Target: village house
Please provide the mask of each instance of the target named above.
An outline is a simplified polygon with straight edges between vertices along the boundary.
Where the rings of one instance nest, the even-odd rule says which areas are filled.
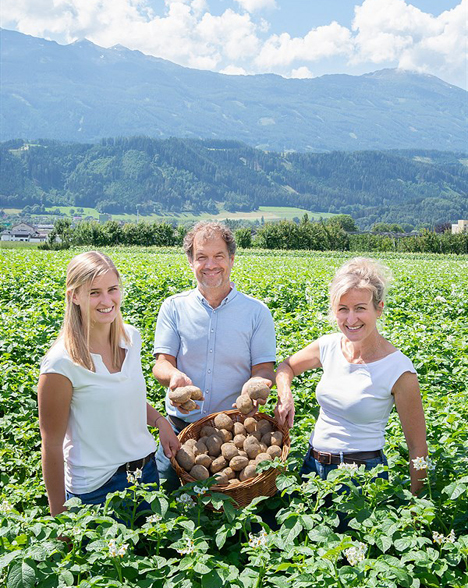
[[[457,224],[452,224],[452,234],[468,233],[468,220],[459,220]]]
[[[1,241],[18,241],[34,243],[38,243],[46,241],[48,234],[51,229],[47,226],[35,226],[22,222],[1,233]]]

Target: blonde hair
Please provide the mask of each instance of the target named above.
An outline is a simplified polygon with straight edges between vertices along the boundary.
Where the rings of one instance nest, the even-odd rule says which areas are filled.
[[[83,316],[80,307],[73,302],[73,296],[82,287],[89,287],[96,278],[110,271],[114,271],[121,284],[120,274],[111,259],[106,255],[97,251],[90,251],[74,256],[67,266],[66,287],[66,302],[64,319],[61,332],[65,347],[73,362],[92,371],[96,371],[89,348],[90,324],[89,313],[86,320]],[[112,363],[117,369],[120,365],[120,343],[122,339],[128,344],[129,339],[125,331],[122,315],[119,308],[116,318],[110,325],[110,342],[112,354]]]
[[[372,301],[375,309],[378,309],[380,303],[384,301],[389,286],[391,281],[391,274],[389,268],[369,258],[360,257],[356,257],[347,262],[338,269],[330,285],[329,293],[330,295],[330,304],[332,313],[336,309],[342,296],[353,289],[367,289],[372,295]]]

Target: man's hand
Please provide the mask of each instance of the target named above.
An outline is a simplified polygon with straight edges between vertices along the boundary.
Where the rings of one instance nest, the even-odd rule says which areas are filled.
[[[175,457],[176,453],[181,447],[180,442],[171,426],[167,420],[163,418],[158,426],[159,428],[159,438],[165,454],[167,458]]]
[[[186,386],[193,385],[192,380],[184,373],[176,369],[171,376],[169,383],[169,389],[174,390],[177,388]],[[181,408],[181,405],[170,401],[171,404],[175,407],[183,414],[188,414],[191,412]]]
[[[249,385],[253,382],[257,383],[261,383],[270,388],[272,387],[273,383],[270,379],[258,376],[254,376],[249,379],[243,386],[241,391],[241,395],[245,395],[250,398],[248,393]],[[249,417],[254,416],[258,412],[258,408],[259,404],[265,405],[268,399],[263,399],[255,400],[251,399],[253,405],[253,409],[244,416]],[[237,408],[236,404],[232,404],[233,408]]]
[[[283,395],[278,397],[278,402],[275,408],[275,415],[277,422],[281,425],[286,424],[290,428],[292,428],[294,421],[295,410],[293,397],[291,392],[285,394],[283,390]]]

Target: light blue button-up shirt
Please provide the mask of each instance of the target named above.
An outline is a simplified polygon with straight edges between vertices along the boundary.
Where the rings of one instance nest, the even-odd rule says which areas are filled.
[[[178,369],[184,373],[204,392],[205,400],[201,403],[201,408],[187,415],[180,412],[171,404],[166,395],[166,413],[189,422],[193,422],[211,413],[230,409],[241,391],[243,385],[251,376],[252,366],[262,363],[275,361],[276,344],[273,319],[268,308],[263,302],[241,293],[232,285],[231,291],[218,307],[213,309],[197,289],[174,295],[164,301],[159,312],[155,334],[154,355],[161,353],[176,357]]]

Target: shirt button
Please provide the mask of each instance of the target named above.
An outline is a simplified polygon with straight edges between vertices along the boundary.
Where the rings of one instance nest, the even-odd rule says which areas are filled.
[[[209,375],[211,372],[210,368],[208,371]]]
[[[209,350],[211,354],[213,351],[212,349]]]
[[[214,329],[211,329],[212,334],[214,331]]]

